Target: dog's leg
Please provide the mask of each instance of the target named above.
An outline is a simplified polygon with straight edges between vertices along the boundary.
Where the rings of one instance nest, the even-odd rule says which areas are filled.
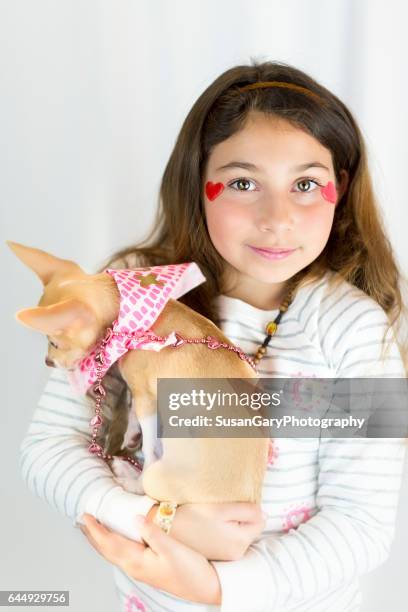
[[[136,417],[136,421],[142,430],[143,440],[143,445],[142,449],[144,456],[143,472],[139,473],[126,461],[119,458],[114,458],[111,465],[111,469],[115,475],[117,482],[127,491],[138,494],[144,494],[143,477],[145,470],[161,456],[162,452],[161,440],[157,438],[157,416],[155,412],[154,414],[142,417],[140,424]],[[131,420],[134,421],[134,416]]]
[[[122,450],[127,447],[127,448],[132,449],[137,446],[137,442],[141,429],[136,413],[134,400],[132,400],[131,405],[128,416],[128,423],[121,448]]]
[[[115,480],[127,491],[138,494],[144,494],[142,482],[140,476],[142,474],[127,461],[118,457],[114,457],[111,464],[111,469],[115,476]],[[121,447],[121,451],[125,448],[131,450],[137,446],[138,435],[139,437],[141,430],[135,411],[134,400],[132,400],[128,415],[128,422]]]
[[[161,442],[157,437],[157,414],[155,411],[153,414],[144,416],[140,420],[140,426],[142,430],[143,438],[143,444],[142,448],[144,456],[144,470],[160,457]]]
[[[113,459],[111,468],[114,473],[119,484],[128,491],[138,494],[143,494],[144,490],[142,482],[142,478],[144,471],[162,455],[162,447],[161,440],[157,438],[157,414],[155,408],[156,398],[141,397],[140,395],[132,399],[131,407],[128,419],[128,428],[126,432],[122,448],[125,446],[132,447],[134,437],[142,430],[142,450],[144,457],[143,471],[139,476],[133,467],[127,462],[120,459]],[[152,402],[153,406],[147,406],[148,402]],[[151,412],[149,415],[149,408]]]

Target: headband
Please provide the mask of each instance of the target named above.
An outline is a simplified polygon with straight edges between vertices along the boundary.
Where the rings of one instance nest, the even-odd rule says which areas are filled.
[[[255,89],[265,88],[272,87],[279,87],[291,89],[296,91],[310,96],[316,100],[322,103],[324,102],[322,98],[317,94],[306,88],[296,84],[278,81],[261,81],[253,83],[238,88],[238,92],[243,92]]]

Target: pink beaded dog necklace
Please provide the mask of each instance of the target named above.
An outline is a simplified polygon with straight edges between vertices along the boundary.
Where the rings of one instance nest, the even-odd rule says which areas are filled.
[[[211,335],[204,338],[185,338],[175,330],[165,337],[154,334],[150,329],[164,308],[170,298],[177,299],[206,280],[196,263],[191,263],[157,266],[130,270],[126,269],[119,270],[109,269],[104,270],[114,278],[120,295],[119,316],[106,331],[104,338],[98,344],[78,365],[75,370],[67,373],[69,381],[77,392],[84,393],[92,386],[95,396],[95,416],[91,419],[92,439],[88,451],[107,461],[114,459],[112,455],[105,453],[103,448],[97,443],[99,429],[103,423],[101,412],[101,403],[106,394],[102,379],[111,366],[127,351],[137,349],[159,351],[166,347],[178,348],[186,344],[204,344],[210,349],[224,348],[234,352],[243,360],[248,362],[256,372],[255,362],[238,347],[218,340]],[[143,469],[134,457],[120,456],[139,470]]]

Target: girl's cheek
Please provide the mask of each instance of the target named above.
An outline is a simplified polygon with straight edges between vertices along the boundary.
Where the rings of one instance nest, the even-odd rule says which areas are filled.
[[[301,229],[305,236],[318,240],[326,238],[330,232],[333,223],[334,213],[334,206],[326,204],[307,207],[303,207],[297,211],[296,226]]]
[[[210,236],[217,249],[223,244],[227,244],[231,242],[231,238],[234,237],[239,240],[244,235],[248,232],[248,228],[253,227],[253,221],[250,210],[250,207],[238,206],[227,199],[221,197],[213,202],[207,200],[205,204],[206,218],[207,225]]]
[[[244,205],[243,204],[239,205],[233,195],[228,197],[228,193],[224,192],[215,201],[206,201],[205,207],[207,218],[215,219],[217,223],[232,225],[240,225],[241,223],[250,221],[252,213],[251,212],[252,208],[248,204]]]
[[[248,198],[244,201],[239,199],[235,194],[225,190],[224,190],[212,199],[205,197],[206,210],[211,213],[217,215],[225,215],[237,213],[246,209],[248,209],[251,202]]]

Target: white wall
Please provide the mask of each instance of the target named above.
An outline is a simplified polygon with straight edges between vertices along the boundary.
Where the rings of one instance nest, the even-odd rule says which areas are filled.
[[[117,608],[110,568],[95,554],[78,530],[24,488],[18,468],[18,449],[48,374],[43,362],[45,340],[15,323],[12,316],[19,308],[37,303],[41,286],[8,251],[3,242],[8,238],[75,259],[91,272],[113,250],[137,241],[148,228],[156,206],[160,178],[184,117],[199,94],[219,74],[237,63],[248,63],[251,58],[287,61],[310,73],[342,98],[356,115],[367,140],[375,185],[382,203],[389,232],[401,266],[408,270],[406,171],[408,152],[407,86],[406,73],[408,7],[404,0],[291,0],[226,0],[222,2],[211,0],[86,0],[0,0],[0,146],[1,258],[3,274],[2,331],[2,368],[6,399],[1,412],[1,540],[6,563],[0,574],[0,589],[70,589],[72,612],[88,609],[112,610]],[[388,563],[363,579],[366,600],[363,612],[379,612],[385,608],[397,612],[407,609],[408,586],[405,578],[407,531],[404,515],[408,508],[408,487],[405,481],[393,551]]]

